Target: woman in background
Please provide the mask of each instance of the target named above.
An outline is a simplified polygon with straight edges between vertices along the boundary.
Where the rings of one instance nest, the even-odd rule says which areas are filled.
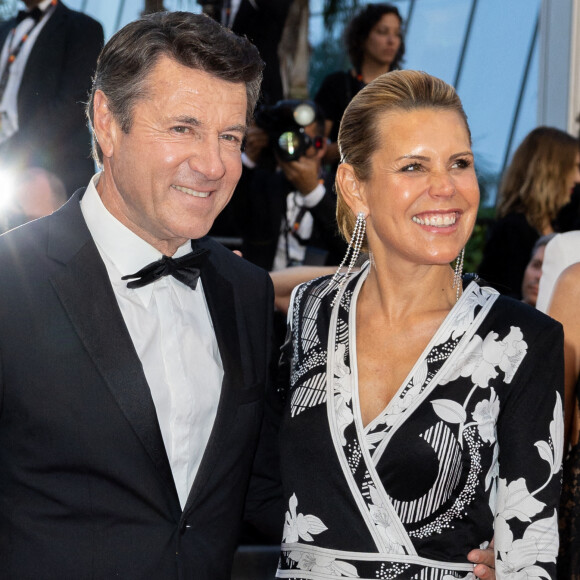
[[[577,139],[559,129],[548,127],[538,127],[528,134],[514,153],[512,161],[505,174],[500,187],[496,214],[497,220],[492,229],[484,249],[483,258],[478,270],[482,278],[505,294],[521,299],[522,280],[533,246],[540,236],[554,232],[554,222],[560,209],[569,201],[575,184],[580,182],[580,158]]]
[[[345,31],[344,37],[352,67],[349,71],[337,71],[325,77],[314,99],[322,108],[326,117],[326,135],[330,141],[325,161],[332,164],[337,163],[339,159],[337,143],[338,130],[341,118],[351,99],[367,84],[382,74],[398,68],[403,58],[405,50],[402,28],[403,24],[402,18],[397,8],[389,4],[380,3],[366,5],[350,22]]]
[[[562,498],[560,510],[560,554],[558,562],[558,579],[563,580],[580,580],[580,407],[579,403],[580,367],[580,263],[576,263],[565,269],[557,280],[547,313],[563,324],[565,336],[565,394],[567,455],[564,464]]]
[[[563,424],[562,411],[563,350],[561,325],[545,315],[472,281],[463,291],[461,280],[462,255],[477,215],[479,193],[467,119],[455,90],[439,79],[418,71],[393,71],[377,78],[354,97],[343,116],[338,140],[342,161],[337,171],[338,223],[352,250],[349,273],[359,252],[368,247],[370,260],[359,272],[320,278],[297,287],[289,313],[289,337],[283,349],[280,389],[286,400],[280,435],[281,469],[286,516],[277,577],[299,580],[355,578],[443,580],[472,578],[481,571],[467,559],[471,549],[495,538],[497,578],[555,578],[558,537],[556,510],[559,498]]]

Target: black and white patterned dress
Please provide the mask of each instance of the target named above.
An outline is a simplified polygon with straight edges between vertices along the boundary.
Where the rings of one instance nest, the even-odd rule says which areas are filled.
[[[356,305],[358,294],[368,272],[368,266],[346,284],[332,307],[337,285],[325,277],[298,287],[290,316],[291,332],[283,353],[282,369],[286,371],[285,408],[281,431],[281,467],[287,509],[277,578],[329,580],[342,578],[447,580],[474,577],[466,553],[495,537],[497,578],[519,580],[554,578],[558,548],[557,507],[559,494],[563,428],[562,397],[562,331],[558,322],[473,281],[441,325],[388,406],[369,424],[363,427],[358,396],[356,357]]]

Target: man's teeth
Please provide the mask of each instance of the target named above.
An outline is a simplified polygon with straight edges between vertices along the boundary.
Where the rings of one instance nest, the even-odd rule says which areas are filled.
[[[210,192],[201,192],[197,191],[184,187],[176,185],[172,185],[172,187],[180,191],[189,195],[197,197],[204,198],[208,197],[210,194]]]
[[[441,215],[439,214],[422,218],[415,216],[412,217],[412,221],[416,223],[421,225],[425,225],[433,227],[447,227],[455,224],[457,215],[453,213],[451,214],[447,214]]]

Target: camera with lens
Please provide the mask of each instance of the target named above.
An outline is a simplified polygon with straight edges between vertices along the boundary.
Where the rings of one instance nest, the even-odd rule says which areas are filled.
[[[306,127],[321,118],[317,105],[313,101],[292,99],[279,101],[275,105],[262,107],[257,110],[255,117],[256,125],[268,133],[272,145],[279,158],[283,161],[291,161],[299,159],[306,152],[309,147],[313,146],[317,149],[321,149],[324,145],[324,137],[310,137],[305,131]]]

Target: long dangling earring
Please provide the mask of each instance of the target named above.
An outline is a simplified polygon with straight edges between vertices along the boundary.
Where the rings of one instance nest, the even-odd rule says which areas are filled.
[[[454,272],[453,283],[452,288],[456,288],[456,303],[459,299],[460,291],[462,287],[462,277],[464,261],[465,248],[463,248],[457,258],[456,257]]]
[[[362,247],[366,231],[366,217],[364,212],[358,212],[353,232],[346,252],[344,257],[332,279],[333,282],[338,282],[337,290],[334,298],[331,304],[333,307],[341,288],[346,281],[355,265]],[[340,272],[350,255],[350,259],[347,270],[344,274]]]

